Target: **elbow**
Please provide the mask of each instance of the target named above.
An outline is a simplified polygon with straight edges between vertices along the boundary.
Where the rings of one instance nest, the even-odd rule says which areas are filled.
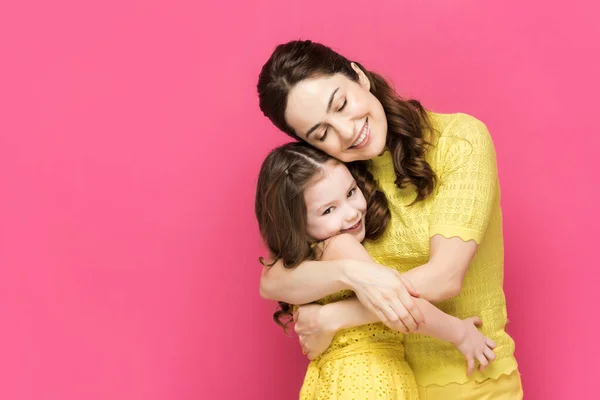
[[[455,280],[454,282],[450,282],[445,292],[445,299],[449,299],[455,297],[459,295],[462,289],[462,280]]]
[[[265,270],[261,276],[259,287],[259,293],[262,298],[266,300],[289,302],[289,294],[286,289],[281,280],[278,276],[267,273]]]
[[[298,294],[295,290],[294,286],[289,284],[289,278],[281,274],[275,270],[265,268],[261,276],[259,286],[259,294],[263,299],[293,304],[297,304],[296,302]]]
[[[425,298],[431,302],[436,303],[450,299],[459,295],[462,289],[463,281],[462,277],[454,276],[445,276],[441,275],[439,278],[432,282],[431,291],[425,294]]]
[[[468,270],[469,264],[465,265],[454,265],[449,268],[442,269],[443,272],[440,276],[442,284],[440,285],[440,289],[438,293],[440,298],[437,300],[440,301],[447,300],[458,296],[462,290],[464,279]]]
[[[459,295],[462,289],[463,283],[463,276],[457,276],[451,278],[447,280],[447,283],[443,289],[439,294],[439,298],[438,301],[442,301],[445,300],[450,299]]]
[[[267,279],[263,277],[260,282],[259,289],[259,293],[262,298],[266,300],[274,300],[273,292],[272,289],[268,283]]]

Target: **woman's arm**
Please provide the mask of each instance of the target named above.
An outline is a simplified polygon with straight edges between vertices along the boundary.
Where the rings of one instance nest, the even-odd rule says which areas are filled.
[[[361,261],[349,259],[341,259],[325,261],[307,261],[293,269],[286,269],[280,261],[269,267],[263,267],[260,284],[260,293],[263,298],[271,300],[282,301],[292,304],[307,304],[339,291],[349,289],[361,294],[360,298],[369,298],[370,302],[369,310],[379,309],[387,316],[383,319],[391,323],[396,320],[386,312],[391,302],[390,297],[397,296],[403,305],[411,302],[404,296],[404,286],[409,294],[417,295],[432,302],[438,302],[456,296],[461,290],[462,282],[477,248],[477,244],[473,241],[466,242],[457,237],[448,239],[436,234],[431,240],[430,259],[428,263],[401,274],[394,270],[371,261]],[[379,288],[382,292],[379,296],[377,292]]]
[[[378,317],[367,309],[356,297],[328,304],[324,306],[312,306],[300,307],[293,317],[297,323],[295,329],[309,358],[314,358],[326,349],[335,332],[343,329],[381,321]],[[468,364],[468,373],[472,372],[476,358],[483,370],[494,358],[493,349],[494,343],[479,332],[475,326],[479,323],[478,319],[469,318],[464,321],[444,313],[424,299],[416,298],[414,300],[423,314],[424,322],[420,324],[416,332],[452,343],[464,354]],[[341,255],[362,261],[372,261],[371,257],[363,246],[350,235],[339,235],[330,240],[323,256],[327,259],[331,259]],[[397,324],[391,324],[390,328],[398,330]],[[324,338],[330,338],[326,344]]]
[[[333,293],[343,290],[351,289],[350,285],[343,272],[353,264],[354,260],[316,261],[305,261],[295,268],[289,269],[284,267],[281,259],[272,266],[263,267],[260,282],[260,296],[269,300],[281,301],[292,304],[305,304],[313,302]]]
[[[405,279],[394,270],[380,265],[372,261],[367,262],[354,260],[344,257],[343,249],[337,249],[335,254],[330,249],[324,253],[323,261],[307,261],[293,269],[286,269],[280,261],[269,267],[264,267],[261,278],[260,293],[263,298],[286,302],[292,304],[306,304],[320,299],[330,294],[346,289],[353,290],[364,305],[381,320],[391,324],[401,321],[405,326],[404,330],[413,331],[422,320],[422,316],[415,303],[412,296],[419,295]],[[338,235],[335,240],[343,240],[344,235]]]
[[[438,146],[443,153],[443,166],[437,173],[440,184],[435,194],[430,231],[431,240],[430,259],[427,263],[401,275],[396,271],[372,262],[362,262],[345,258],[334,261],[306,262],[292,271],[286,270],[280,262],[264,270],[261,280],[261,295],[266,298],[297,304],[309,303],[341,289],[351,289],[370,311],[383,313],[390,311],[391,299],[398,299],[412,315],[408,301],[404,287],[408,287],[409,291],[433,302],[441,301],[455,296],[460,292],[465,274],[486,230],[492,210],[498,200],[498,189],[496,160],[493,142],[484,124],[472,117],[464,116],[451,127],[452,131],[443,135]],[[447,204],[461,204],[460,212],[448,212]],[[392,318],[384,317],[382,322],[393,322]]]
[[[410,270],[403,274],[404,278],[408,279],[419,293],[421,297],[434,303],[451,298],[459,294],[462,287],[462,283],[477,249],[477,243],[471,240],[466,242],[459,237],[454,237],[449,239],[439,235],[435,235],[431,240],[430,260],[425,264]]]
[[[337,330],[382,321],[376,315],[372,313],[355,297],[345,300],[328,304],[320,309],[321,319],[328,330]],[[422,312],[424,321],[419,326],[416,332],[437,338],[448,342],[455,343],[460,339],[462,322],[461,320],[442,312],[426,300],[419,298],[413,298]],[[323,254],[323,260],[333,260],[342,256],[358,261],[375,262],[362,244],[349,234],[341,234],[329,240]],[[393,324],[390,328],[398,330]]]
[[[475,118],[467,115],[458,115],[456,119],[442,135],[436,146],[442,162],[436,169],[439,184],[434,195],[430,219],[429,234],[431,238],[430,258],[429,262],[403,274],[412,283],[423,298],[435,302],[456,296],[461,290],[464,277],[487,229],[492,213],[499,210],[500,205],[498,176],[495,151],[492,139],[485,125]]]

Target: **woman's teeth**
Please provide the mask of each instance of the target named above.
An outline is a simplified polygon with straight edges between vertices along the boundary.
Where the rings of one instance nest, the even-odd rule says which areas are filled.
[[[359,136],[355,142],[353,143],[351,147],[356,147],[360,145],[366,138],[368,133],[368,120],[367,120],[364,125],[362,130]]]

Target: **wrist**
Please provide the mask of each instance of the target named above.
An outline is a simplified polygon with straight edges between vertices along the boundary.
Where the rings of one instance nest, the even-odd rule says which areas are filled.
[[[464,339],[467,332],[467,329],[463,321],[457,318],[455,318],[452,325],[451,336],[449,339],[449,342],[456,346],[463,342]]]
[[[334,333],[343,328],[342,323],[339,318],[340,313],[338,312],[337,307],[339,302],[336,302],[324,305],[319,309],[319,325],[322,327],[323,331]]]
[[[339,272],[339,281],[345,289],[354,290],[354,282],[352,278],[355,274],[354,273],[357,267],[357,263],[353,260],[344,260],[340,263]]]

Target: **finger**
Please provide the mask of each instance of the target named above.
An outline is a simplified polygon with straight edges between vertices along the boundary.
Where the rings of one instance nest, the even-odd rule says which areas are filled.
[[[391,308],[396,315],[400,317],[400,321],[405,325],[408,330],[412,332],[416,331],[418,327],[417,323],[414,319],[404,307],[401,302],[396,298],[393,302],[392,300]]]
[[[474,370],[475,366],[475,362],[472,356],[466,356],[467,362],[467,374],[468,376],[471,375]]]
[[[406,327],[401,320],[399,320],[395,322],[384,322],[385,325],[392,330],[401,332],[402,333],[409,333],[408,329]]]
[[[484,354],[490,363],[494,361],[496,357],[494,352],[488,347],[487,346],[484,350]]]
[[[400,278],[405,285],[404,290],[401,289],[397,291],[400,298],[400,300],[410,315],[412,315],[417,324],[424,322],[425,320],[421,311],[412,297],[408,286],[413,284],[407,279],[401,276]]]
[[[298,336],[299,335],[310,333],[309,332],[309,328],[306,324],[300,323],[294,325],[294,330]]]
[[[406,334],[410,333],[409,329],[407,327],[403,322],[402,320],[399,320],[393,323],[395,328],[394,329],[402,333]]]
[[[301,346],[302,346],[304,349],[305,339],[304,335],[300,334],[299,336],[298,334],[298,339]]]
[[[315,356],[314,352],[311,352],[307,353],[307,355],[308,359],[312,361],[313,360],[317,357]]]
[[[378,319],[391,329],[397,331],[404,333],[408,333],[408,330],[402,321],[398,319],[398,317],[394,311],[388,308],[391,314],[393,321],[389,319],[390,314],[384,314],[380,309],[375,307],[375,306],[369,299],[365,299],[363,303],[369,310],[378,317]]]
[[[305,354],[309,353],[308,352],[308,350],[306,346],[306,343],[303,342],[299,343],[301,344],[302,353]]]
[[[410,332],[404,323],[400,320],[394,323],[395,327],[394,330],[406,334],[410,333]]]
[[[465,319],[465,321],[471,323],[476,326],[481,326],[482,324],[481,320],[479,317],[473,316],[475,317],[469,317]]]
[[[376,300],[374,304],[378,310],[382,312],[385,316],[385,319],[391,322],[396,322],[399,318],[399,317],[392,307],[390,305],[384,298],[380,296]]]
[[[366,298],[360,300],[363,305],[371,312],[377,316],[380,320],[381,321],[385,323],[390,323],[390,322],[385,314],[381,312],[381,310],[377,307],[375,305],[368,297],[364,297]]]
[[[480,371],[484,371],[487,367],[488,365],[488,361],[486,357],[485,357],[483,353],[479,353],[478,355],[477,353],[477,360],[479,361],[480,365]]]
[[[306,344],[302,347],[303,354],[307,355],[308,354],[312,351],[311,350]]]
[[[485,341],[487,346],[492,350],[496,348],[496,343],[491,339],[486,337]]]
[[[414,320],[416,324],[424,323],[424,318],[421,312],[412,297],[405,288],[397,290],[398,297],[404,307]]]
[[[400,319],[399,321],[391,322],[384,322],[384,323],[388,328],[392,330],[397,331],[404,333],[408,333],[408,331],[405,326]]]
[[[298,321],[299,312],[297,309],[293,314],[293,319],[295,323]]]
[[[420,296],[414,285],[413,285],[411,281],[398,272],[398,275],[405,285],[408,291],[412,296],[416,297],[420,297]]]

